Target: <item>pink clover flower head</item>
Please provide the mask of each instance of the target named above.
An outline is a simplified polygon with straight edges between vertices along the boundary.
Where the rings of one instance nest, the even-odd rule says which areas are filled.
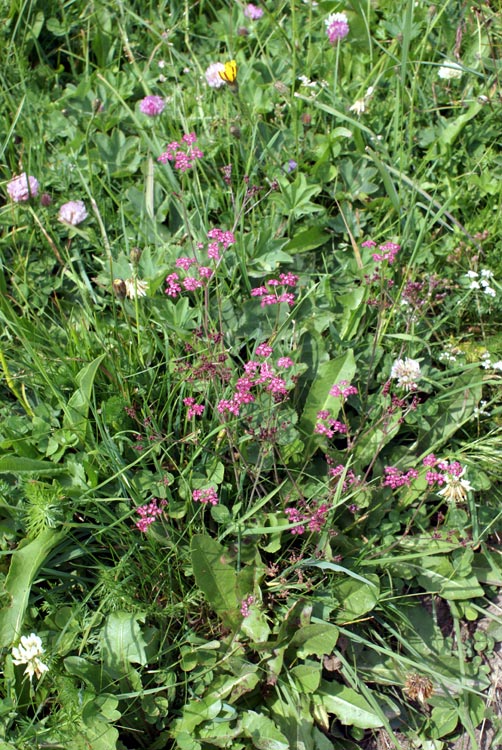
[[[163,98],[159,96],[155,95],[148,95],[141,100],[139,107],[141,112],[146,115],[150,117],[154,117],[160,115],[163,111],[165,107],[165,102]]]
[[[339,13],[333,13],[325,19],[326,31],[330,43],[335,44],[349,34],[349,25],[347,15],[343,12]]]
[[[416,360],[409,358],[403,359],[399,359],[395,360],[392,366],[389,378],[397,380],[397,385],[403,388],[407,391],[417,390],[417,382],[421,377],[420,363]]]
[[[258,20],[262,17],[264,12],[263,9],[251,3],[246,5],[244,12],[244,16],[248,18],[253,21]]]
[[[136,526],[141,532],[145,533],[158,516],[162,515],[164,507],[167,505],[167,500],[164,499],[160,500],[156,498],[152,498],[151,502],[137,508],[136,509],[136,513],[140,516],[140,520],[136,522]]]
[[[58,217],[59,221],[72,226],[75,226],[81,223],[87,218],[88,214],[84,203],[81,199],[76,201],[70,201],[62,205],[59,210]]]
[[[199,502],[205,504],[217,505],[219,500],[216,490],[213,488],[205,488],[198,490],[193,490],[192,494],[192,498],[195,502]]]
[[[209,65],[205,72],[205,77],[208,85],[212,88],[219,88],[225,85],[225,81],[220,77],[219,73],[225,71],[225,65],[220,62],[216,62]]]
[[[7,191],[12,201],[17,202],[26,202],[32,197],[36,197],[39,190],[39,183],[36,178],[24,172],[10,180],[7,184]]]

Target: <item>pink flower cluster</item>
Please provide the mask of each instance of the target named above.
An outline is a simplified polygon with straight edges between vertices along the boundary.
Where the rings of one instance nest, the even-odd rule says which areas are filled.
[[[347,399],[351,395],[356,395],[358,392],[356,387],[349,384],[347,380],[340,381],[331,388],[329,392],[330,395],[336,397],[342,397],[343,400]]]
[[[291,306],[296,302],[293,293],[278,289],[281,287],[290,287],[294,288],[298,282],[298,276],[290,272],[280,274],[278,279],[271,279],[262,286],[255,288],[251,290],[251,296],[256,297],[261,297],[261,307],[277,304],[284,302]]]
[[[347,434],[347,427],[344,423],[332,418],[329,410],[322,410],[317,413],[317,420],[314,430],[314,434],[324,435],[329,438],[333,438],[336,433]]]
[[[325,524],[330,507],[328,504],[324,503],[316,507],[307,508],[304,502],[300,502],[297,507],[290,507],[285,509],[285,513],[290,523],[298,524],[290,530],[292,535],[303,535],[307,530],[311,532],[319,532]]]
[[[156,160],[164,164],[168,161],[174,161],[174,168],[183,173],[194,166],[195,161],[203,157],[203,152],[197,147],[193,145],[197,140],[195,133],[191,133],[183,135],[181,144],[175,141],[168,144],[165,151]]]
[[[360,478],[355,475],[353,471],[349,469],[345,472],[345,467],[342,463],[334,467],[330,467],[328,471],[328,475],[333,478],[338,480],[335,486],[338,486],[342,476],[345,473],[345,478],[343,479],[343,483],[342,487],[343,491],[348,490],[349,486],[354,485],[359,483]]]
[[[391,266],[394,261],[401,247],[400,245],[392,242],[388,242],[378,246],[381,253],[372,253],[372,259],[376,262],[380,262],[387,261]],[[362,247],[376,247],[376,243],[369,239],[361,244]]]
[[[202,504],[206,504],[217,505],[219,501],[217,493],[215,489],[210,487],[211,488],[206,488],[197,490],[193,490],[192,495],[193,501],[198,502]]]
[[[187,418],[190,419],[193,417],[202,415],[205,409],[205,405],[196,403],[194,397],[187,397],[183,399],[184,405],[188,407],[187,412]]]
[[[173,272],[166,277],[167,286],[164,293],[175,299],[183,290],[192,291],[205,286],[205,282],[213,276],[214,272],[210,267],[199,264],[196,258],[182,257],[177,259],[175,264],[177,268],[187,272],[195,265],[196,276],[193,272],[181,279],[177,272]],[[232,232],[216,228],[209,231],[207,237],[212,241],[208,243],[207,252],[208,258],[217,262],[220,260],[222,251],[226,250],[231,244],[235,243],[235,237]],[[205,246],[200,242],[197,249],[201,249]]]
[[[161,114],[165,107],[165,102],[163,98],[159,96],[153,95],[148,95],[141,100],[139,107],[141,112],[146,115],[152,117],[159,116],[157,115]]]
[[[155,519],[163,513],[163,509],[167,503],[166,499],[159,500],[156,498],[152,498],[151,502],[137,508],[136,511],[140,517],[140,520],[135,523],[136,527],[142,532],[146,532],[151,524],[155,521]]]
[[[36,197],[39,190],[39,183],[36,178],[24,172],[10,180],[7,184],[7,191],[11,199],[15,202],[26,202],[32,197]]]
[[[461,477],[464,471],[464,467],[457,461],[450,462],[438,460],[433,454],[430,454],[423,459],[423,465],[431,468],[426,474],[426,480],[429,486],[436,484],[437,483],[440,487],[447,481],[449,477],[457,478]],[[433,471],[432,469],[439,469],[439,471]]]
[[[249,2],[244,9],[244,16],[252,20],[258,20],[262,17],[264,12],[263,9]]]
[[[387,466],[384,467],[385,477],[382,483],[382,487],[389,487],[392,489],[396,489],[405,485],[410,486],[413,479],[417,478],[418,473],[414,468],[405,473],[396,467]]]
[[[250,606],[253,604],[254,600],[254,595],[250,595],[246,597],[241,601],[241,606],[240,610],[241,614],[244,618],[248,616],[250,611]]]
[[[259,362],[255,360],[251,360],[244,365],[245,375],[237,380],[234,393],[230,399],[223,399],[218,402],[217,409],[220,414],[228,413],[238,417],[240,410],[243,405],[254,402],[256,398],[252,391],[253,389],[261,387],[267,392],[272,394],[275,400],[282,400],[288,395],[288,387],[286,381],[275,373],[274,367],[267,362]],[[283,360],[288,358],[280,358]]]

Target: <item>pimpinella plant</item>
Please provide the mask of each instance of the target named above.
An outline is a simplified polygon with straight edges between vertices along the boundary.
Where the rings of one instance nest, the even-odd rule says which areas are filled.
[[[489,703],[490,668],[500,623],[488,604],[500,585],[499,530],[500,346],[496,325],[499,300],[496,114],[497,44],[501,22],[497,11],[461,9],[446,1],[433,9],[388,2],[385,7],[221,3],[156,9],[133,4],[11,9],[3,77],[4,158],[2,222],[0,448],[3,570],[0,634],[3,656],[1,738],[12,747],[177,748],[443,748],[467,736],[475,747],[477,729],[490,721],[494,747],[499,726]],[[24,96],[14,100],[13,82],[21,82]]]

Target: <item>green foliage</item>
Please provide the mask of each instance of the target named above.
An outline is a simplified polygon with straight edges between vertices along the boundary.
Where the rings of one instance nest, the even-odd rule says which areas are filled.
[[[262,17],[252,20],[247,4],[215,2],[13,2],[3,4],[0,110],[3,200],[0,209],[0,475],[0,638],[4,656],[0,698],[0,746],[10,750],[51,747],[107,749],[262,750],[404,747],[441,750],[467,737],[475,748],[477,728],[492,723],[494,748],[502,730],[490,702],[490,666],[502,626],[491,601],[500,589],[501,471],[501,184],[498,108],[502,14],[496,7],[386,2],[347,4],[349,35],[331,45],[325,22],[334,4],[261,2]],[[210,63],[237,60],[237,85],[209,86],[205,74]],[[40,187],[16,202],[7,186],[21,172],[37,178]],[[75,225],[61,220],[61,205],[83,200],[87,217]],[[149,117],[140,103],[147,94],[162,97],[164,111]],[[20,658],[32,633],[44,644],[36,653]]]

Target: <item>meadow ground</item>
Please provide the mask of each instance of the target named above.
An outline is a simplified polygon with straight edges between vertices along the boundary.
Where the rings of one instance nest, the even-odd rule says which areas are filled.
[[[253,750],[494,750],[502,744],[501,603],[502,296],[501,139],[502,12],[498,3],[286,0],[238,1],[5,0],[2,4],[0,246],[0,535],[2,591],[0,606],[0,750],[63,748],[67,750]]]

